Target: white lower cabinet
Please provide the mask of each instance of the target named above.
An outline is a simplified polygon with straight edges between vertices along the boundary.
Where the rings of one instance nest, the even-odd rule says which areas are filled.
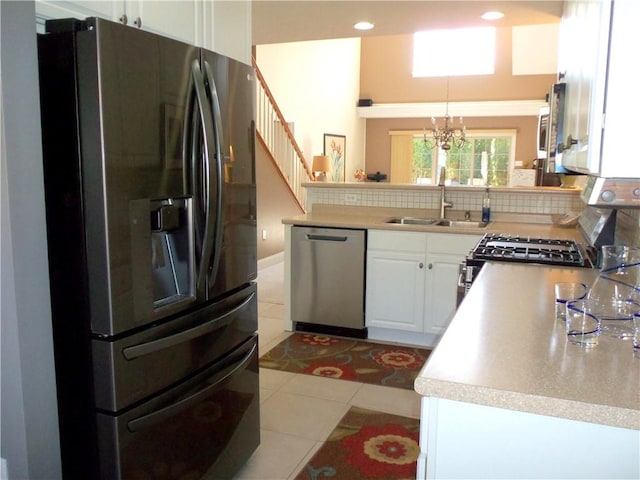
[[[425,298],[425,332],[436,335],[441,335],[446,329],[454,315],[457,307],[457,291],[459,272],[459,266],[461,262],[482,237],[478,235],[429,233],[427,243],[427,264]]]
[[[459,264],[480,239],[480,235],[369,230],[368,235],[365,315],[371,338],[404,341],[430,345],[444,332],[456,310]],[[413,333],[404,337],[402,333]]]
[[[381,327],[413,332],[423,332],[424,324],[424,309],[426,246],[426,234],[413,232],[368,231],[366,299],[365,311],[367,327]]]
[[[640,472],[638,457],[640,438],[637,430],[614,427],[513,410],[432,397],[423,397],[421,401],[420,444],[416,478],[420,480],[445,479],[516,479],[521,478],[542,479],[638,479]]]

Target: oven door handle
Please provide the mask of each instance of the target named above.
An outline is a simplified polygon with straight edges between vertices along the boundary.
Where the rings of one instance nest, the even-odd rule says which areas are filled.
[[[143,416],[139,417],[127,422],[127,429],[133,433],[141,431],[156,425],[177,414],[187,409],[221,388],[235,375],[246,368],[251,360],[253,354],[257,348],[257,341],[240,361],[226,368],[208,380],[209,385],[195,393],[170,405]]]

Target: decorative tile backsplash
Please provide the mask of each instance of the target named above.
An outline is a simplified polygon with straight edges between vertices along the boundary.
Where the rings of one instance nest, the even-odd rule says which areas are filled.
[[[345,186],[332,188],[307,186],[307,209],[312,212],[314,204],[324,204],[374,207],[439,209],[440,190],[432,187],[423,189],[411,188],[387,188],[376,186],[369,188],[357,186],[352,188],[345,184]],[[579,196],[579,191],[562,192],[526,190],[490,189],[492,212],[540,214],[563,214],[570,211],[578,213],[585,207]],[[446,189],[446,201],[453,202],[453,210],[481,211],[484,190],[470,187],[459,187]]]

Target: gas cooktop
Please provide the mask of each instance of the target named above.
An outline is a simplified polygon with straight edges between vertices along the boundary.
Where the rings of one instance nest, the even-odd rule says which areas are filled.
[[[519,236],[512,236],[487,232],[471,252],[470,258],[476,260],[505,261],[527,263],[536,263],[552,265],[583,267],[590,266],[586,255],[576,241],[569,240],[536,238]]]

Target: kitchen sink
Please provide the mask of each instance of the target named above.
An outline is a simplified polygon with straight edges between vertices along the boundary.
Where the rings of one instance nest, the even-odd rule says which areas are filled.
[[[395,217],[386,221],[386,223],[402,224],[413,225],[432,225],[437,223],[439,221],[436,219],[429,218],[407,217]]]
[[[413,225],[419,225],[432,226],[456,228],[476,228],[480,229],[488,227],[488,222],[484,222],[467,220],[454,220],[446,219],[440,220],[431,218],[409,217],[394,217],[386,221],[386,223]]]
[[[488,222],[475,221],[465,220],[451,220],[446,219],[435,222],[435,225],[438,226],[460,228],[485,228],[488,226]]]

